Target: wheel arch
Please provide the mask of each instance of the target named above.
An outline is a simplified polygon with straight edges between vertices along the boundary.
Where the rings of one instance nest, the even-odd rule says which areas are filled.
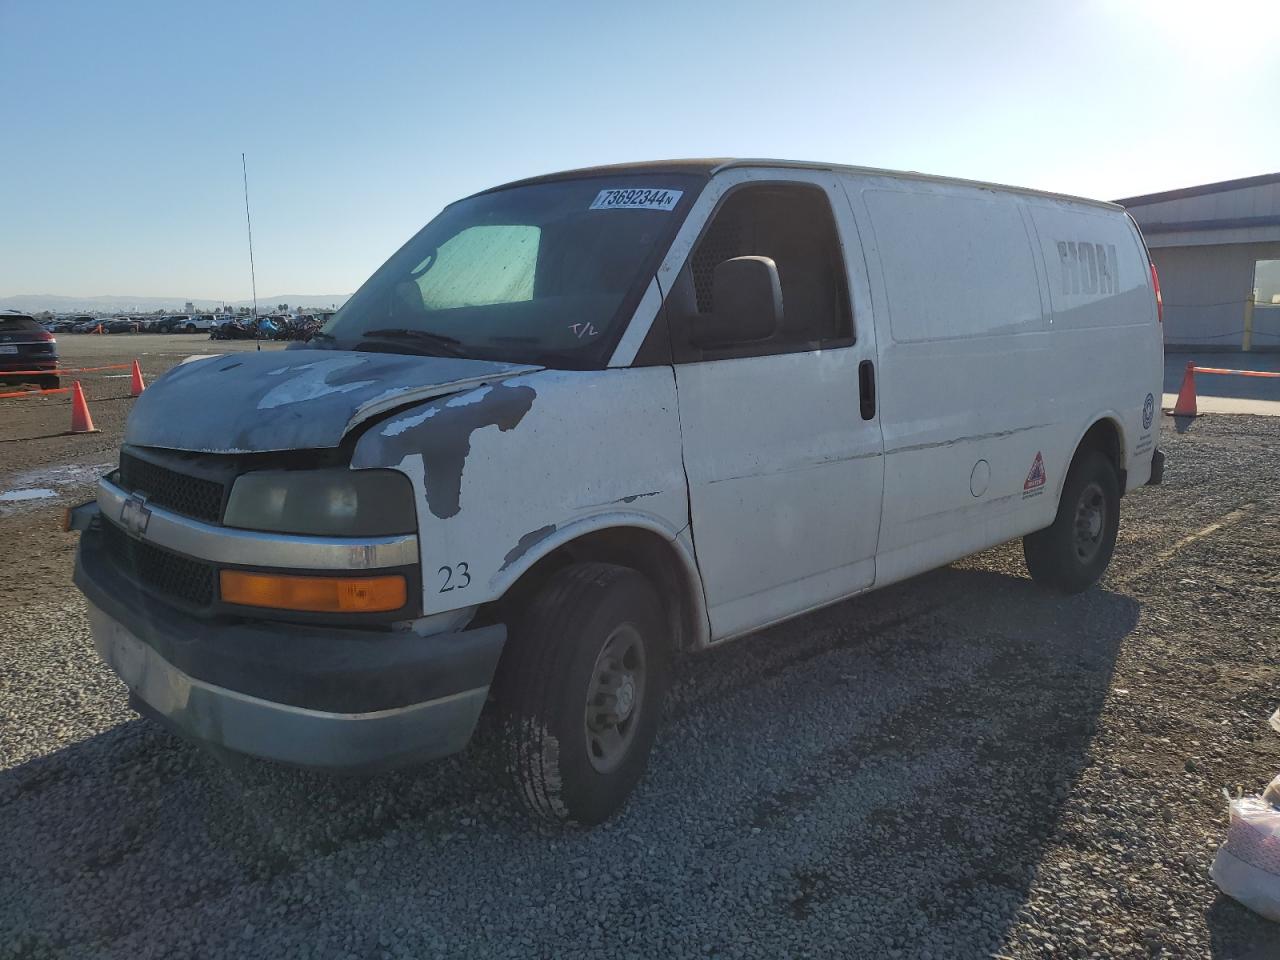
[[[1101,452],[1110,460],[1116,471],[1120,482],[1120,490],[1122,497],[1127,491],[1127,448],[1122,419],[1116,412],[1108,410],[1096,416],[1080,431],[1072,450],[1071,459],[1067,468],[1058,479],[1057,492],[1059,499],[1070,467],[1084,451],[1094,450]]]
[[[614,563],[636,569],[650,579],[665,604],[674,651],[705,647],[709,641],[709,627],[701,581],[692,552],[677,533],[653,518],[638,514],[612,514],[589,518],[549,532],[502,569],[491,582],[496,615],[504,619],[528,601],[554,572],[570,564],[591,561]]]

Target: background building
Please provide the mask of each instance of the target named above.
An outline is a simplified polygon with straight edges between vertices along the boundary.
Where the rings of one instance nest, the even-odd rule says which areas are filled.
[[[1141,226],[1159,273],[1165,310],[1165,337],[1167,346],[1194,346],[1199,350],[1280,350],[1280,172],[1118,200]]]

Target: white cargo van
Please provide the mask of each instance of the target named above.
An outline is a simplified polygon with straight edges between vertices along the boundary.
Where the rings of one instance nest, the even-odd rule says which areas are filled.
[[[581,170],[525,180],[454,202],[395,254],[308,343],[286,351],[226,355],[174,367],[135,402],[118,465],[70,522],[83,532],[76,570],[100,653],[128,686],[137,707],[189,736],[237,751],[318,768],[367,768],[427,759],[462,750],[487,702],[501,722],[510,770],[527,805],[548,817],[597,823],[619,807],[642,775],[677,652],[698,650],[1021,536],[1032,578],[1058,591],[1083,591],[1100,578],[1113,552],[1122,495],[1161,477],[1157,414],[1163,351],[1156,279],[1136,224],[1115,204],[915,174],[779,161],[678,161]]]

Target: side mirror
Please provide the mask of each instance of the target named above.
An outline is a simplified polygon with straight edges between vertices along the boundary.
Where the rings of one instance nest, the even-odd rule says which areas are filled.
[[[771,258],[760,256],[741,256],[721,262],[714,268],[712,290],[713,313],[709,316],[694,318],[691,340],[698,346],[725,345],[763,340],[773,335],[783,317],[783,302],[777,266]]]

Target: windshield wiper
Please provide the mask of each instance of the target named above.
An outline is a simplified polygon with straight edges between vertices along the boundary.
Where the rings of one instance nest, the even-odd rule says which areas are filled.
[[[356,344],[355,349],[359,349],[365,343],[371,340],[395,341],[405,341],[431,347],[448,356],[467,358],[467,354],[461,348],[461,341],[456,338],[446,335],[418,329],[406,328],[389,328],[366,331],[362,333],[360,342]]]

